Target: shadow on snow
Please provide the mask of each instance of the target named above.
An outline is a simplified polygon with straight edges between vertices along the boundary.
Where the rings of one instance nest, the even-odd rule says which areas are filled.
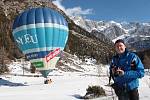
[[[21,83],[17,83],[11,82],[7,80],[0,78],[0,86],[11,86],[9,87],[18,86],[28,86]]]

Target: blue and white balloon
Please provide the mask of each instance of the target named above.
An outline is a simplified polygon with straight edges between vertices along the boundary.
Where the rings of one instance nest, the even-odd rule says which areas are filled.
[[[21,50],[36,68],[37,70],[41,71],[45,78],[46,77],[47,77],[48,72],[45,74],[48,70],[55,68],[55,66],[57,62],[60,57],[62,51],[63,51],[67,41],[68,37],[68,26],[67,22],[63,16],[58,12],[50,8],[44,7],[38,7],[40,8],[35,8],[29,9],[18,15],[14,21],[13,28],[13,35],[16,42],[18,46]]]

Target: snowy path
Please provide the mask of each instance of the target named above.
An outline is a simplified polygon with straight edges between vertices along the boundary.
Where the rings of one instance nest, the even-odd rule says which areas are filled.
[[[102,78],[95,76],[82,76],[76,73],[67,73],[67,74],[60,76],[50,76],[53,81],[51,84],[43,84],[44,78],[40,77],[35,77],[17,76],[10,76],[12,75],[5,76],[1,76],[2,78],[0,81],[0,96],[1,100],[29,100],[33,99],[38,100],[79,100],[78,97],[80,95],[84,96],[86,92],[86,88],[90,85],[99,85],[103,86],[105,84],[106,84],[108,79],[105,77],[100,77]],[[140,99],[143,100],[149,100],[150,96],[150,89],[148,86],[150,85],[148,80],[146,79],[149,79],[149,76],[146,76],[141,80],[140,85],[139,91],[140,93]],[[92,100],[113,100],[112,97],[108,96],[106,97],[105,97],[94,99]],[[109,91],[108,92],[110,95],[110,88],[104,86],[104,88]],[[3,83],[4,81],[5,83],[5,84]]]
[[[90,77],[85,76],[81,76],[73,75],[71,73],[63,76],[51,76],[51,79],[54,81],[50,84],[43,84],[44,78],[40,77],[32,77],[14,76],[1,77],[4,78],[0,80],[0,96],[1,100],[29,100],[33,99],[40,100],[77,100],[77,95],[83,95],[86,93],[86,89],[88,86],[89,85],[97,85],[99,84],[98,77],[88,76]],[[5,82],[5,84],[2,83],[2,81]],[[6,85],[6,80],[7,80],[7,84]]]
[[[49,74],[49,78],[51,78],[53,82],[50,84],[44,84],[44,79],[39,73],[33,74],[28,72],[24,72],[25,76],[23,76],[23,72],[20,66],[15,63],[15,65],[11,64],[12,66],[11,75],[6,75],[0,76],[0,86],[0,99],[3,100],[79,100],[78,96],[84,96],[88,87],[88,86],[99,85],[104,88],[106,93],[109,96],[98,98],[92,100],[113,100],[112,96],[111,98],[112,93],[111,88],[104,85],[108,84],[107,70],[107,66],[101,67],[97,70],[97,66],[91,65],[86,65],[82,66],[85,70],[85,72],[63,72],[59,70],[54,71]],[[140,86],[139,90],[140,94],[140,100],[149,100],[150,98],[150,75],[148,72],[143,79],[140,80]],[[39,77],[31,77],[34,76],[41,76]],[[19,75],[20,76],[15,76],[15,75]],[[29,75],[30,77],[26,77]]]

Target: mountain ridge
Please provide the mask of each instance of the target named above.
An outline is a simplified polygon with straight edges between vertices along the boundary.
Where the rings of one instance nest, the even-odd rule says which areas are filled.
[[[96,31],[97,31],[97,34],[103,34],[109,39],[114,42],[117,38],[122,38],[126,43],[129,47],[130,49],[134,49],[135,50],[140,51],[140,49],[145,49],[145,50],[150,48],[150,24],[149,22],[145,23],[135,22],[120,22],[120,23],[113,21],[95,21],[87,19],[82,18],[81,16],[76,16],[78,17],[70,17],[73,18],[75,23],[83,28],[89,32]],[[142,44],[139,42],[142,41]],[[136,38],[138,39],[135,39]]]

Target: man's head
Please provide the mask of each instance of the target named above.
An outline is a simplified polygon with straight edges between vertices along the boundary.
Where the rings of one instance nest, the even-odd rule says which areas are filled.
[[[115,43],[115,48],[117,53],[120,54],[124,53],[126,48],[126,46],[123,40],[122,39],[118,39]]]

